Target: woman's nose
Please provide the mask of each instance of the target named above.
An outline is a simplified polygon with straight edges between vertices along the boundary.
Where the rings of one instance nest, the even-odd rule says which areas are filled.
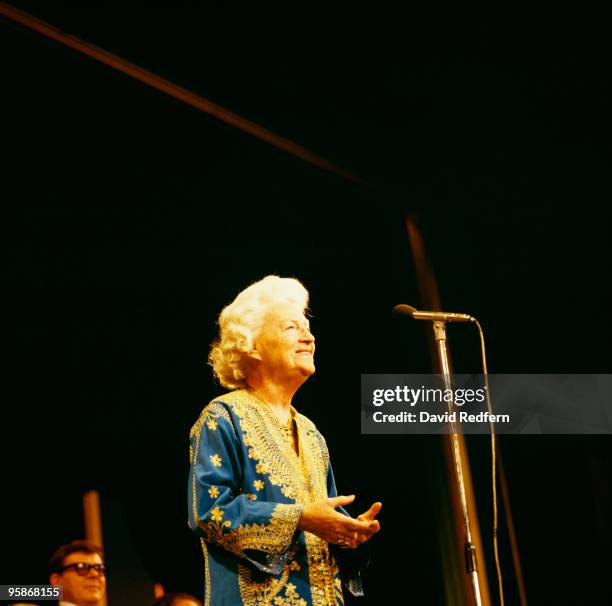
[[[311,343],[315,341],[315,338],[309,328],[304,328],[303,330],[302,328],[302,333],[301,340],[303,340]]]

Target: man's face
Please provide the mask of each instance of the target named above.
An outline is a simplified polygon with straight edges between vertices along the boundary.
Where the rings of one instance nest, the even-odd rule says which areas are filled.
[[[263,325],[258,336],[255,341],[257,356],[261,363],[260,367],[263,373],[279,383],[292,382],[297,382],[301,383],[315,372],[314,357],[315,346],[314,337],[310,331],[308,321],[299,307],[290,303],[272,305],[268,309],[264,317]]]
[[[60,573],[51,574],[51,584],[63,586],[63,600],[74,603],[78,606],[97,606],[105,596],[106,586],[106,578],[104,574],[91,569],[84,574],[80,575],[73,566]],[[75,552],[68,555],[64,560],[62,568],[80,562],[90,564],[102,564],[103,562],[100,556],[95,553]]]

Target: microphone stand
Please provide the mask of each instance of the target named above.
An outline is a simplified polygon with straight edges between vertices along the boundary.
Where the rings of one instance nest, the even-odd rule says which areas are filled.
[[[476,550],[472,540],[471,527],[468,512],[463,473],[463,468],[457,428],[455,422],[449,422],[451,432],[450,436],[456,484],[458,490],[465,535],[465,544],[464,549],[466,570],[470,578],[476,606],[482,606],[482,602],[476,558]],[[451,375],[447,345],[446,322],[437,320],[433,324],[434,337],[445,389],[452,389]],[[448,402],[448,408],[451,413],[451,402]]]

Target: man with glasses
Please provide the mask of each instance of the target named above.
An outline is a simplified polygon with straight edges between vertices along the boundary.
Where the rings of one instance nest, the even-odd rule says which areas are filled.
[[[75,540],[57,549],[49,562],[50,583],[55,586],[63,586],[63,599],[58,603],[62,606],[102,606],[105,600],[106,592],[106,580],[102,549],[91,542],[86,540]]]

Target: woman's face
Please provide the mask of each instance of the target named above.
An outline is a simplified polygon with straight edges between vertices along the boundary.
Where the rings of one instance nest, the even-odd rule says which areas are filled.
[[[265,314],[262,327],[255,341],[256,352],[254,356],[260,363],[259,371],[279,383],[290,382],[298,382],[302,383],[315,372],[314,358],[315,340],[309,328],[309,323],[299,306],[291,303],[284,303],[270,306]]]

